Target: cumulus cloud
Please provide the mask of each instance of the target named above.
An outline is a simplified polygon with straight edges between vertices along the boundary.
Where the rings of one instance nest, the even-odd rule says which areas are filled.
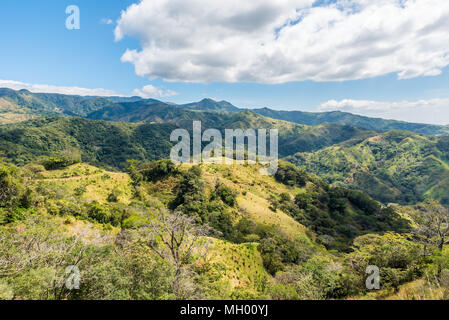
[[[164,89],[151,85],[147,85],[140,89],[136,89],[133,91],[133,95],[139,96],[143,98],[157,98],[168,97],[173,96],[179,94],[176,92],[168,89]]]
[[[125,96],[122,94],[120,94],[110,90],[99,88],[94,89],[75,87],[70,87],[58,86],[42,84],[31,84],[17,81],[7,80],[0,80],[0,87],[13,89],[18,90],[25,89],[37,93],[55,93],[71,95],[90,96]]]
[[[203,82],[236,82],[243,81],[267,83],[280,83],[305,80],[322,81],[356,80],[394,73],[401,79],[440,74],[449,62],[449,1],[435,0],[347,0],[325,1],[317,7],[314,0],[233,0],[221,1],[199,0],[142,0],[123,11],[115,30],[115,38],[118,42],[126,36],[138,38],[142,48],[126,50],[121,59],[134,64],[137,75],[174,81]]]
[[[324,103],[319,107],[319,111],[333,111],[337,110],[371,117],[378,117],[386,119],[391,119],[411,122],[435,124],[445,125],[449,125],[449,99],[436,99],[413,101],[385,102],[362,100],[351,100],[347,99],[342,101],[331,100]]]

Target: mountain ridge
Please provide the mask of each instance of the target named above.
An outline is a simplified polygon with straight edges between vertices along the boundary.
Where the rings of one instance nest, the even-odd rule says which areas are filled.
[[[449,125],[445,126],[426,124],[412,123],[401,121],[367,117],[338,111],[326,112],[280,111],[267,108],[249,109],[237,107],[226,101],[217,101],[207,98],[200,101],[184,104],[175,104],[164,102],[154,99],[144,99],[138,96],[130,97],[107,97],[83,96],[43,93],[33,93],[27,90],[14,90],[6,88],[0,88],[0,123],[6,123],[27,120],[34,117],[59,115],[66,116],[76,116],[101,120],[120,121],[145,122],[144,117],[139,112],[145,113],[147,108],[152,104],[158,105],[160,111],[168,116],[171,111],[163,111],[163,107],[181,110],[217,112],[218,113],[235,113],[250,110],[263,116],[305,125],[319,125],[327,122],[336,124],[360,127],[365,129],[386,131],[391,130],[406,130],[427,135],[449,135]],[[154,114],[155,122],[166,121],[163,117]]]

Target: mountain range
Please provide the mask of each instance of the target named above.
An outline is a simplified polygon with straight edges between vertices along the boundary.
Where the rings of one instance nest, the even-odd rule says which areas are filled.
[[[182,118],[187,115],[182,111],[204,111],[236,113],[248,110],[243,108],[239,108],[226,101],[217,102],[211,99],[204,99],[198,102],[178,105],[159,101],[154,99],[143,99],[139,97],[105,97],[79,96],[43,93],[33,93],[27,90],[17,91],[5,88],[0,88],[0,123],[8,123],[22,121],[36,116],[57,115],[76,116],[100,120],[136,122],[163,122],[174,117]],[[297,111],[280,111],[267,108],[250,110],[256,113],[274,119],[283,120],[305,125],[317,125],[325,123],[330,123],[353,126],[371,130],[406,130],[427,135],[449,135],[449,126],[445,126],[404,122],[400,121],[366,117],[338,111],[317,113]]]
[[[440,297],[439,286],[428,281],[440,265],[442,250],[429,257],[418,240],[411,236],[412,228],[422,223],[422,217],[447,210],[439,204],[449,206],[449,135],[444,135],[444,127],[367,118],[341,113],[316,113],[286,112],[267,109],[250,110],[237,108],[225,101],[218,102],[208,99],[185,105],[176,105],[151,99],[112,97],[81,97],[0,89],[0,118],[10,123],[0,125],[0,240],[5,263],[0,268],[5,276],[0,279],[0,299],[177,299],[327,299]],[[170,134],[176,127],[192,130],[192,120],[201,120],[202,128],[233,129],[261,128],[278,129],[280,162],[277,172],[272,176],[259,175],[261,165],[232,164],[175,165],[168,159],[172,144]],[[179,258],[168,242],[150,234],[164,229],[177,241],[199,239],[185,263],[181,278],[176,277]],[[58,280],[75,258],[83,273],[80,290],[64,292]],[[373,293],[366,289],[366,266],[377,265],[381,271],[382,289]],[[207,241],[207,250],[203,253],[203,240]],[[409,130],[389,130],[398,126]]]
[[[225,101],[217,102],[208,98],[196,103],[177,105],[150,99],[111,97],[84,97],[55,94],[35,93],[23,90],[0,89],[0,105],[3,116],[8,115],[11,121],[15,115],[21,115],[16,122],[0,126],[0,148],[15,164],[25,164],[37,158],[54,154],[69,148],[76,148],[81,150],[84,161],[110,168],[123,169],[127,160],[153,161],[169,157],[170,148],[173,144],[169,139],[171,131],[178,127],[192,130],[192,120],[201,120],[203,130],[210,128],[224,129],[275,128],[279,130],[279,155],[307,171],[323,178],[329,183],[363,191],[379,201],[386,203],[414,204],[429,198],[434,198],[449,206],[447,191],[449,184],[449,136],[445,135],[447,128],[442,126],[410,123],[364,117],[341,112],[311,113],[296,111],[278,111],[265,108],[251,110],[238,108]]]

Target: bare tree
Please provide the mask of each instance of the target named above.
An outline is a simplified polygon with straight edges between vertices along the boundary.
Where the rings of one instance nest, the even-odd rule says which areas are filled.
[[[58,225],[50,221],[43,217],[37,216],[30,216],[22,223],[7,229],[0,230],[0,278],[12,277],[32,269],[45,267],[53,269],[55,272],[47,291],[47,299],[51,297],[54,299],[67,299],[71,292],[67,290],[64,285],[66,279],[64,270],[68,265],[75,266],[79,265],[83,259],[87,247],[84,238],[86,238],[87,229],[78,231],[72,236],[60,230]]]
[[[191,267],[198,262],[201,258],[206,256],[210,242],[206,237],[212,229],[206,225],[201,225],[197,224],[194,217],[189,217],[184,215],[180,212],[169,213],[164,211],[158,218],[154,220],[146,226],[149,238],[148,245],[153,251],[165,261],[174,267],[175,273],[172,288],[178,298],[184,298],[188,290],[183,286],[182,281],[192,273]]]
[[[415,219],[418,225],[413,232],[418,236],[419,241],[424,244],[424,252],[426,255],[427,246],[436,247],[441,254],[445,244],[449,244],[449,210],[433,200],[425,205],[425,211]],[[441,263],[438,264],[437,280],[439,281],[440,279],[442,268]]]

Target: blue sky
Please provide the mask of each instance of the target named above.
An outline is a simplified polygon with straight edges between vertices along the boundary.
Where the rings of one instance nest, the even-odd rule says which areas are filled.
[[[153,48],[145,48],[145,42],[163,43],[163,37],[157,38],[154,33],[169,32],[156,23],[147,25],[154,17],[144,12],[149,5],[141,4],[138,15],[123,16],[120,28],[125,35],[115,42],[114,31],[123,11],[138,0],[111,1],[107,0],[39,0],[2,0],[0,7],[0,28],[2,47],[0,51],[0,80],[17,81],[23,83],[65,87],[102,88],[121,94],[129,95],[150,84],[162,92],[177,92],[174,96],[153,96],[162,100],[178,103],[196,101],[206,97],[229,101],[240,107],[270,107],[278,109],[311,111],[337,109],[356,113],[419,121],[420,113],[410,119],[405,116],[406,112],[386,112],[384,103],[399,103],[403,110],[416,101],[431,101],[438,105],[432,112],[444,112],[422,122],[449,123],[446,103],[449,99],[449,70],[443,62],[435,62],[438,72],[425,69],[426,61],[417,66],[403,66],[407,73],[418,71],[410,77],[398,75],[402,69],[373,68],[367,76],[363,75],[353,67],[350,75],[341,76],[340,72],[303,72],[301,62],[291,67],[298,69],[292,76],[288,71],[274,80],[266,82],[255,74],[263,73],[265,69],[244,69],[235,74],[227,73],[231,67],[222,70],[230,77],[210,76],[217,69],[208,69],[211,64],[204,64],[204,72],[186,73],[180,67],[178,71],[171,60],[170,70],[161,70],[150,61]],[[157,48],[166,56],[173,56],[174,62],[183,60],[182,52],[200,52],[205,42],[198,38],[181,51],[161,45]],[[81,9],[81,30],[66,30],[66,6],[75,4]],[[324,13],[311,11],[306,1],[298,0],[296,12],[300,12],[299,3],[305,7],[299,20],[306,16],[310,20],[316,15],[321,20]],[[204,21],[198,20],[197,30],[204,28],[204,38],[214,44],[216,26],[204,26]],[[294,26],[289,26],[283,35],[291,49],[295,45]],[[260,65],[258,58],[237,50],[236,55],[244,55],[241,60],[247,59],[248,63]],[[137,54],[126,62],[120,61],[127,49],[136,50]],[[313,7],[329,7],[329,1],[313,3]],[[167,29],[176,28],[169,16],[162,18],[167,20]],[[253,39],[241,29],[237,35],[243,39]],[[368,108],[361,101],[379,104],[379,108]],[[262,30],[251,37],[268,39]],[[259,10],[255,20],[260,20],[264,14],[264,10]],[[360,68],[371,68],[362,58]],[[327,41],[322,34],[316,33],[319,40]],[[277,61],[275,73],[284,62]],[[363,7],[364,1],[352,1]],[[305,32],[308,25],[303,25],[300,32]],[[408,110],[418,110],[414,103]],[[212,51],[209,56],[204,55],[207,60],[217,51]],[[172,32],[164,38],[175,37]],[[286,49],[275,43],[273,47]],[[302,53],[302,47],[298,44],[298,52]],[[310,56],[305,56],[304,61],[310,61]],[[158,60],[160,66],[167,61]],[[447,47],[444,37],[441,44]],[[285,63],[292,63],[288,56]],[[431,0],[419,0],[430,4]],[[255,21],[255,29],[261,24]],[[110,25],[104,22],[111,18]],[[170,11],[168,3],[164,8]],[[269,46],[261,41],[261,46]],[[225,61],[229,65],[235,62]],[[336,100],[334,104],[327,102]],[[249,15],[246,21],[251,21]]]

